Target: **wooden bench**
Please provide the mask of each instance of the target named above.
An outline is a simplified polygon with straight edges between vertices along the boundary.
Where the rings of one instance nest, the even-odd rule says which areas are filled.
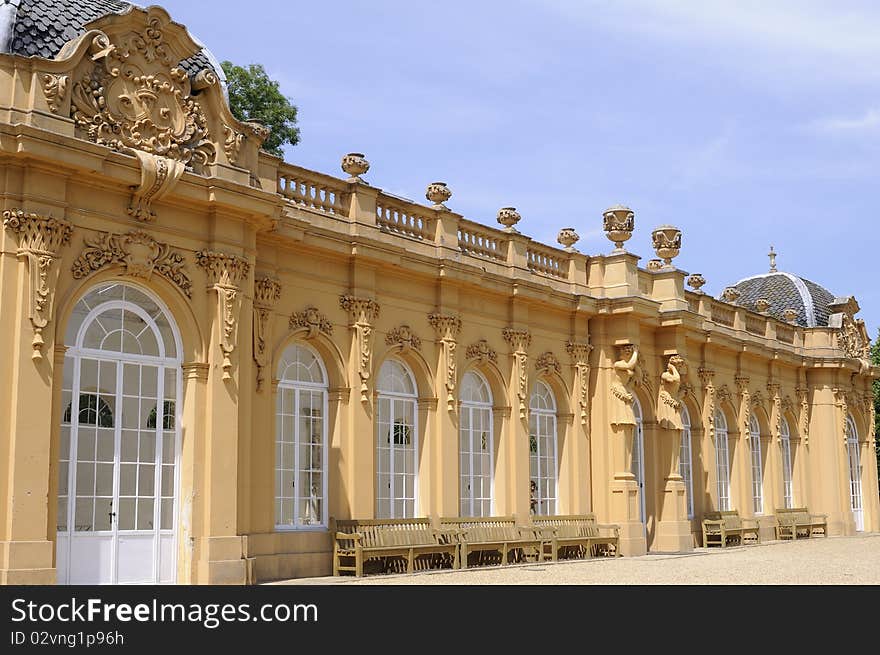
[[[467,568],[469,555],[475,554],[478,564],[505,564],[523,561],[533,556],[538,561],[543,561],[543,540],[531,526],[517,526],[514,516],[501,516],[499,517],[441,517],[439,523],[441,532],[454,532],[458,536],[460,568]]]
[[[827,514],[811,514],[805,506],[798,508],[776,508],[775,513],[777,523],[776,528],[776,538],[780,540],[791,539],[795,540],[801,537],[809,538],[818,532],[827,538]]]
[[[707,512],[702,522],[703,546],[707,548],[714,545],[720,545],[723,549],[731,542],[743,546],[746,542],[746,536],[751,535],[750,540],[754,538],[754,543],[760,543],[760,535],[757,520],[740,517],[737,510]]]
[[[615,524],[598,524],[594,513],[584,515],[532,516],[532,523],[540,532],[543,539],[543,552],[545,561],[549,556],[554,562],[566,554],[574,554],[578,557],[609,556],[620,557],[619,540],[619,526]]]
[[[453,568],[458,568],[459,564],[456,534],[445,534],[433,528],[429,518],[405,519],[337,520],[334,534],[333,575],[337,576],[344,572],[352,572],[358,577],[363,576],[364,561],[378,558],[383,560],[383,571],[388,570],[389,558],[404,558],[406,573],[414,572],[416,559],[431,556],[427,561],[428,567],[450,562]]]

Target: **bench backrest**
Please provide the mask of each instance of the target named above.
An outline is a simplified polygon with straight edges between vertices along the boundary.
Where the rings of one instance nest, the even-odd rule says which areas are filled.
[[[777,522],[781,525],[785,525],[802,524],[811,522],[811,516],[806,507],[801,507],[799,508],[780,508],[776,509],[776,516]]]
[[[514,516],[499,516],[497,517],[441,517],[439,522],[440,530],[460,530],[464,540],[471,543],[515,540],[521,535]]]
[[[599,531],[595,515],[591,514],[579,515],[539,516],[532,516],[532,524],[539,527],[555,527],[557,536],[563,538],[594,536],[599,536]]]
[[[429,518],[416,518],[414,519],[384,519],[342,520],[336,521],[336,530],[345,533],[359,533],[363,535],[362,543],[363,547],[379,547],[432,544],[437,542]]]
[[[717,511],[709,512],[704,515],[704,519],[715,521],[723,521],[724,528],[730,530],[742,529],[742,520],[737,510],[726,510],[724,511]]]

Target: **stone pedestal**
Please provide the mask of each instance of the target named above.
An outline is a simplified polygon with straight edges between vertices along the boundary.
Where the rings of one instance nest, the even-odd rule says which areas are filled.
[[[685,483],[680,475],[674,475],[665,478],[664,492],[659,520],[652,550],[660,552],[688,552],[693,550],[693,539],[690,522],[687,516],[687,504]]]
[[[640,500],[638,481],[631,473],[619,473],[614,476],[611,486],[611,499],[612,521],[620,526],[620,551],[625,556],[637,556],[646,554],[647,550],[645,530],[640,515]]]

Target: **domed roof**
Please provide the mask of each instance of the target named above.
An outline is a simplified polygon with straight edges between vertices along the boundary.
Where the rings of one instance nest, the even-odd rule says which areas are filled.
[[[803,327],[827,327],[829,316],[833,313],[829,307],[835,302],[835,295],[816,283],[796,275],[786,272],[774,271],[766,274],[753,276],[742,280],[733,286],[739,293],[738,297],[732,298],[733,293],[726,296],[727,290],[722,295],[722,299],[732,299],[738,305],[759,313],[757,304],[760,299],[766,299],[771,304],[765,313],[784,321],[784,313],[788,308],[797,311],[795,322]]]
[[[65,44],[86,32],[85,25],[108,14],[122,14],[135,4],[118,0],[0,0],[0,51],[25,57],[34,56],[53,59]],[[197,54],[181,62],[181,67],[191,76],[207,68],[214,70],[225,89],[225,76],[219,63],[212,53],[194,37],[190,35],[202,48]]]

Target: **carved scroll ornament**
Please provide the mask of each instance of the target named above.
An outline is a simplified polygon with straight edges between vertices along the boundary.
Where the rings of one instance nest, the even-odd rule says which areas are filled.
[[[74,278],[79,279],[110,265],[119,264],[125,268],[125,274],[148,280],[155,273],[163,276],[180,288],[187,297],[191,297],[191,281],[184,267],[185,261],[182,254],[172,249],[168,244],[158,242],[145,232],[134,231],[124,234],[103,232],[91,238],[84,238],[85,248],[73,264],[72,273]]]
[[[517,394],[520,419],[526,419],[528,408],[527,384],[528,380],[528,360],[527,349],[531,341],[531,336],[528,331],[505,328],[502,333],[503,337],[513,351],[514,361],[514,377],[517,382]]]
[[[217,292],[218,302],[218,316],[220,328],[220,345],[223,356],[223,380],[232,379],[231,373],[232,363],[231,358],[237,339],[237,325],[241,302],[241,284],[249,272],[250,265],[247,260],[237,255],[209,250],[204,250],[196,253],[197,264],[206,271],[213,289]]]
[[[256,364],[256,391],[262,391],[264,384],[263,370],[268,364],[269,319],[274,305],[280,297],[281,289],[280,282],[268,276],[262,276],[255,279],[254,288],[253,337],[253,357]]]
[[[320,332],[328,336],[332,336],[333,330],[333,326],[329,319],[315,307],[311,306],[302,311],[292,314],[289,321],[289,326],[291,330],[300,329],[306,329],[305,339],[314,339]]]
[[[361,403],[369,402],[369,388],[368,383],[371,376],[372,364],[372,322],[379,316],[380,306],[372,299],[343,294],[340,298],[340,306],[349,313],[352,328],[355,330],[358,358],[358,373],[360,380]]]
[[[54,293],[60,269],[53,265],[58,258],[61,247],[69,243],[72,227],[70,223],[62,220],[14,209],[3,212],[3,223],[5,228],[16,235],[18,243],[17,256],[27,261],[29,277],[28,288],[28,315],[34,333],[32,341],[32,359],[38,361],[42,359],[44,342],[42,332],[52,318],[54,310]]]
[[[579,404],[580,421],[582,426],[587,426],[589,419],[589,384],[590,372],[589,357],[593,347],[588,344],[569,341],[566,345],[566,350],[575,364],[577,376],[578,406]]]
[[[430,313],[428,317],[429,322],[440,339],[443,360],[442,364],[445,375],[445,382],[447,411],[452,412],[455,408],[455,395],[457,372],[456,352],[457,346],[457,337],[461,329],[462,323],[460,317],[453,315],[445,315],[437,313]]]

